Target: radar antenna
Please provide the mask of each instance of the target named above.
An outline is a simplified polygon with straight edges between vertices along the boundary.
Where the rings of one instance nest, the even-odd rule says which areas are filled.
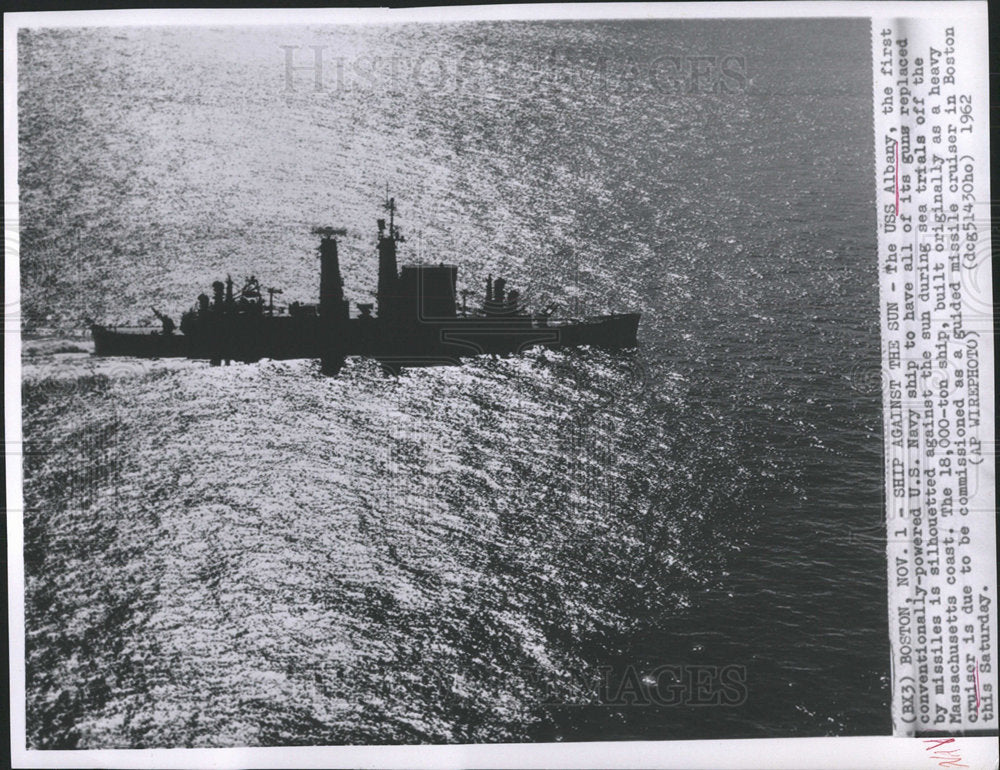
[[[314,227],[312,230],[312,234],[320,236],[324,238],[330,238],[338,236],[346,236],[347,232],[346,228],[318,227]]]

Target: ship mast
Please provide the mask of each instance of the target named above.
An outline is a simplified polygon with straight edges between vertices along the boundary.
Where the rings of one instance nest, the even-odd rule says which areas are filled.
[[[397,265],[396,244],[404,240],[394,223],[395,205],[395,199],[390,197],[387,184],[385,208],[390,214],[388,234],[385,233],[385,219],[377,220],[378,232],[379,274],[377,291],[378,315],[382,318],[388,318],[393,315],[397,297],[398,269]]]
[[[269,296],[268,311],[269,315],[273,316],[274,312],[274,295],[284,293],[281,289],[270,287],[266,290]]]
[[[389,234],[395,241],[397,238],[397,230],[394,224],[395,201],[393,197],[388,197],[384,207],[389,211]]]

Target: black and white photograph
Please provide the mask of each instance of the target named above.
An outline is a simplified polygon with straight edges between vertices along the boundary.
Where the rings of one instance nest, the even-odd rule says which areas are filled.
[[[872,26],[870,18],[575,18],[396,22],[263,23],[249,11],[246,23],[29,24],[16,35],[17,207],[23,492],[24,735],[28,750],[361,746],[872,736],[892,733],[877,239]]]

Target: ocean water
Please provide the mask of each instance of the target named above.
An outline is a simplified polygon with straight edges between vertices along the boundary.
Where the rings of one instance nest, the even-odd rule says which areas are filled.
[[[213,746],[810,736],[889,733],[887,652],[869,27],[866,20],[470,23],[408,26],[35,30],[19,37],[19,92],[28,743],[35,748]],[[370,302],[376,281],[373,227],[388,183],[397,200],[407,258],[458,263],[460,287],[479,292],[487,274],[502,275],[536,308],[554,302],[566,312],[642,311],[637,350],[546,352],[386,376],[371,361],[351,360],[337,379],[322,378],[313,360],[212,367],[204,362],[94,359],[86,321],[150,322],[152,305],[177,317],[216,278],[254,274],[289,300],[315,301],[319,273],[311,227],[346,226],[340,253],[348,298]],[[640,696],[662,666],[734,667],[745,674],[745,696],[733,705],[659,705]],[[664,56],[738,57],[740,74],[718,92],[678,93],[657,77]],[[592,681],[640,682],[639,698],[610,700]],[[322,92],[312,71],[293,69],[313,62],[313,46],[323,46]]]

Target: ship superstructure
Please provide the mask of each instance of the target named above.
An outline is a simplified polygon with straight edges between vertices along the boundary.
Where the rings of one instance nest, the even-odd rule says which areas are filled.
[[[639,313],[624,313],[580,319],[552,319],[553,307],[531,314],[523,308],[520,293],[501,277],[488,276],[480,307],[469,309],[467,291],[457,294],[458,267],[444,264],[398,264],[398,244],[405,241],[396,222],[395,199],[385,201],[389,220],[377,219],[378,280],[374,303],[357,303],[357,315],[352,316],[340,269],[338,240],[347,230],[326,227],[313,230],[319,238],[320,275],[318,304],[293,303],[275,308],[274,297],[280,289],[266,288],[252,275],[237,294],[232,277],[213,283],[212,296],[200,294],[197,306],[182,315],[179,334],[168,317],[156,310],[162,328],[111,328],[96,324],[92,326],[97,355],[127,355],[149,357],[180,356],[209,359],[214,363],[299,358],[320,358],[324,373],[337,374],[348,356],[371,356],[393,371],[412,366],[455,365],[471,355],[515,353],[532,346],[559,347],[589,345],[611,348],[635,347]]]

